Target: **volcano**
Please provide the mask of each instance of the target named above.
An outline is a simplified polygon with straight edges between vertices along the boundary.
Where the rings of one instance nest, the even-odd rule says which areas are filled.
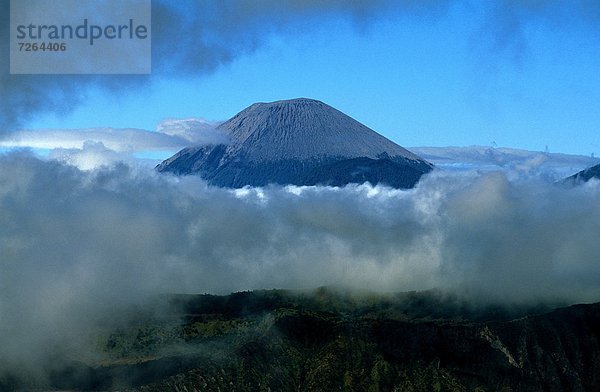
[[[159,172],[169,172],[179,175],[199,175],[211,184],[222,187],[265,186],[269,184],[317,185],[342,186],[351,183],[383,184],[397,188],[411,188],[418,182],[422,175],[432,170],[433,165],[341,112],[326,104],[316,100],[303,98],[267,103],[255,103],[220,125],[217,130],[223,132],[229,139],[229,143],[185,148],[156,167]]]

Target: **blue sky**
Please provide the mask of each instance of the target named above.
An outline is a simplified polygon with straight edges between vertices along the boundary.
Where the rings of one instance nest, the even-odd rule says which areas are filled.
[[[215,69],[204,72],[178,74],[176,69],[167,75],[156,74],[149,85],[116,91],[93,87],[86,91],[86,100],[67,114],[44,113],[23,124],[23,128],[81,128],[102,126],[153,129],[164,118],[203,117],[214,121],[227,119],[253,102],[308,97],[324,101],[404,146],[495,145],[537,150],[582,154],[600,153],[598,130],[600,122],[600,60],[598,19],[585,14],[587,1],[562,2],[568,5],[558,10],[520,8],[512,2],[455,1],[446,6],[408,12],[387,9],[365,20],[343,13],[332,13],[293,20],[287,27],[270,29],[249,49],[240,51]]]

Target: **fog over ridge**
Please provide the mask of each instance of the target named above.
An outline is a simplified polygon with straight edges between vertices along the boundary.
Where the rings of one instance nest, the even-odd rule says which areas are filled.
[[[441,289],[477,302],[492,303],[584,302],[600,300],[600,243],[596,240],[600,227],[600,184],[596,181],[570,189],[539,181],[512,181],[502,172],[434,172],[424,177],[414,190],[398,190],[380,186],[352,185],[342,188],[277,186],[233,190],[209,187],[198,177],[171,177],[120,164],[86,172],[58,162],[41,160],[24,151],[0,155],[0,246],[2,250],[0,284],[0,343],[4,347],[0,362],[19,363],[59,347],[68,351],[96,323],[113,321],[121,310],[160,293],[228,293],[233,291],[266,288],[312,288],[324,285],[363,290],[394,291]]]
[[[122,165],[86,172],[56,162],[39,160],[25,151],[2,155],[0,197],[3,208],[2,240],[13,257],[5,260],[6,265],[47,267],[51,264],[57,272],[67,266],[76,266],[88,258],[102,264],[155,266],[182,263],[186,268],[173,268],[169,273],[184,272],[177,280],[189,274],[189,268],[219,268],[230,273],[245,271],[243,281],[230,280],[231,287],[225,287],[211,278],[205,282],[196,276],[183,286],[172,285],[168,274],[158,279],[166,290],[227,292],[258,287],[311,286],[342,281],[353,272],[320,275],[324,281],[314,282],[300,275],[272,274],[267,278],[260,270],[294,266],[294,262],[300,263],[303,269],[315,262],[329,270],[337,261],[352,266],[372,262],[382,268],[425,255],[413,268],[426,268],[430,285],[443,284],[448,276],[438,269],[447,265],[464,267],[469,262],[485,262],[478,256],[455,255],[447,249],[479,249],[486,255],[495,253],[508,237],[524,241],[522,251],[513,247],[511,253],[532,264],[539,255],[557,261],[558,254],[566,249],[585,251],[597,250],[582,233],[593,234],[595,227],[597,189],[595,181],[572,190],[535,180],[510,181],[504,173],[459,173],[436,171],[411,190],[397,190],[381,186],[353,185],[344,188],[276,186],[232,190],[208,187],[199,178],[163,176]],[[402,285],[401,275],[388,281],[385,290],[427,288],[408,280]],[[539,246],[534,239],[554,243],[551,250]],[[380,283],[381,277],[362,276],[365,286],[371,278]],[[484,263],[504,265],[507,261],[495,260]],[[493,253],[481,248],[486,244],[496,249]],[[539,270],[537,274],[548,275],[550,270]],[[573,243],[576,233],[582,240]],[[574,259],[581,266],[584,260]]]

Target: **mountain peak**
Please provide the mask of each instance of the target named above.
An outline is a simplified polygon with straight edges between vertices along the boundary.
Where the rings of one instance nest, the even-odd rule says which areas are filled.
[[[315,99],[307,98],[293,98],[295,99],[281,100],[270,102],[258,102],[251,105],[245,109],[241,111],[238,115],[243,113],[248,110],[248,111],[260,109],[264,110],[267,109],[279,109],[279,110],[287,108],[292,110],[301,108],[309,106],[330,106],[320,101]]]
[[[265,185],[269,183],[307,185],[322,183],[333,185],[343,185],[350,182],[381,182],[400,187],[412,187],[421,175],[431,170],[432,166],[419,157],[338,110],[320,101],[306,98],[299,98],[266,103],[254,103],[220,125],[217,129],[229,135],[232,143],[225,145],[185,149],[160,165],[157,170],[174,172],[180,174],[199,174],[215,184],[224,186]]]
[[[285,105],[308,104],[314,104],[327,105],[320,101],[315,99],[309,98],[299,97],[301,98],[296,98],[284,100],[280,100],[271,102],[262,102],[256,103],[250,106],[259,105]]]
[[[385,153],[390,156],[400,156],[416,160],[420,158],[338,110],[318,100],[302,98],[253,104],[219,126],[220,129],[230,134],[237,143],[231,150],[246,150],[246,157],[253,161],[268,161],[277,160],[284,156],[289,159],[311,159],[315,157],[327,158],[336,157],[354,158],[363,157],[377,159]]]

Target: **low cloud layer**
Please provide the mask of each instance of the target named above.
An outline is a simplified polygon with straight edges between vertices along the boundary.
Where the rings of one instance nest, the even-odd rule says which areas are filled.
[[[134,151],[132,152],[164,150],[175,150],[192,145],[203,145],[227,142],[227,135],[215,129],[217,123],[198,118],[190,118],[188,119],[168,119],[159,123],[155,132],[141,129],[124,128],[120,129],[114,128],[62,129],[48,129],[24,130],[11,133],[0,139],[0,147],[23,147],[43,149],[68,148],[82,148],[86,142],[101,143],[111,150],[118,152]]]
[[[206,120],[202,118],[188,118],[184,119],[165,119],[158,124],[154,132],[140,129],[97,128],[79,129],[45,129],[17,131],[0,137],[0,147],[9,148],[28,148],[48,151],[47,157],[87,170],[105,166],[109,166],[124,162],[130,165],[148,164],[153,166],[185,147],[213,144],[229,143],[228,135],[216,128],[221,122]],[[470,171],[474,170],[493,171],[502,170],[511,179],[529,179],[534,178],[552,182],[558,181],[579,171],[599,163],[599,157],[577,155],[481,146],[467,147],[414,147],[410,150],[440,168],[453,171]],[[141,161],[140,157],[147,159]]]
[[[150,131],[139,129],[96,128],[82,129],[50,129],[28,130],[19,131],[7,134],[0,138],[0,146],[8,149],[21,148],[30,148],[36,151],[48,151],[48,157],[77,167],[84,170],[89,170],[105,165],[114,165],[124,161],[131,165],[143,164],[139,157],[160,153],[164,158],[185,147],[213,144],[228,143],[228,136],[223,132],[216,129],[217,123],[198,118],[187,119],[168,119],[158,123],[156,131]],[[155,165],[159,160],[150,159],[148,163]]]
[[[586,168],[599,164],[600,159],[591,156],[587,156],[536,151],[531,151],[511,148],[478,146],[469,146],[467,147],[415,147],[410,150],[437,166],[446,170],[463,171],[475,170],[490,171],[503,171],[511,179],[519,179],[528,180],[534,178],[551,182],[559,181]]]
[[[14,147],[24,147],[40,149],[71,148],[70,149],[82,148],[86,142],[92,142],[101,143],[115,152],[140,151],[148,151],[164,149],[175,149],[191,143],[187,139],[177,136],[137,129],[93,128],[88,129],[49,129],[25,130],[11,133],[0,140],[0,146],[9,148]]]
[[[23,152],[0,156],[0,270],[0,343],[3,347],[0,363],[18,363],[57,347],[67,351],[82,336],[91,322],[111,320],[112,311],[160,293],[226,293],[238,290],[265,288],[306,288],[329,285],[365,290],[392,291],[439,289],[456,292],[477,301],[509,303],[600,301],[600,244],[596,239],[600,228],[600,183],[592,182],[571,190],[545,183],[509,181],[505,174],[494,172],[482,174],[433,171],[414,189],[406,191],[365,185],[340,188],[307,187],[270,187],[262,189],[227,190],[208,187],[196,177],[177,178],[139,171],[123,165],[87,172],[52,161],[43,161]]]

